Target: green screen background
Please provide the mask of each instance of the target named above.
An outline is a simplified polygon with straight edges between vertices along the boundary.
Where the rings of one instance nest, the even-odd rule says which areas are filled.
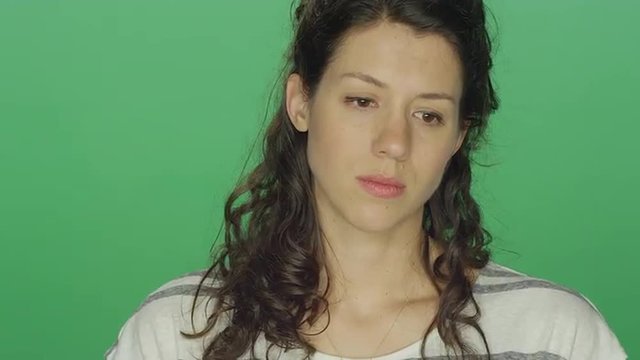
[[[269,92],[275,80],[289,35],[289,1],[118,0],[114,1],[58,1],[4,0],[0,4],[0,258],[3,289],[0,310],[0,359],[101,359],[123,323],[149,292],[176,275],[207,266],[209,249],[220,225],[223,203],[241,171],[251,145],[263,122]],[[579,290],[597,305],[631,357],[640,356],[636,330],[638,289],[638,208],[640,175],[637,146],[640,43],[634,15],[640,11],[639,2],[489,0],[496,22],[495,77],[503,108],[491,119],[490,140],[478,160],[499,164],[490,168],[476,167],[474,191],[482,206],[488,229],[495,235],[492,249],[498,262]]]

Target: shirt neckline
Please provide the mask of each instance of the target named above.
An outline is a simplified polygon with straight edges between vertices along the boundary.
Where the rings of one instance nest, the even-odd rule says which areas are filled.
[[[394,360],[412,357],[420,352],[420,346],[423,338],[416,341],[390,353],[371,358],[352,358],[342,357],[326,353],[319,351],[315,351],[313,359],[316,360]],[[438,330],[435,328],[427,335],[426,344],[425,344],[428,349],[433,342]],[[486,267],[479,271],[473,285],[475,286],[483,276],[483,272]],[[486,266],[492,265],[491,260]]]

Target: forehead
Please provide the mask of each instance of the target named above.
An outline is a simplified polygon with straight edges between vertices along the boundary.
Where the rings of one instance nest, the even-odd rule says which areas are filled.
[[[358,29],[347,33],[336,50],[331,61],[327,66],[325,74],[328,81],[341,81],[341,73],[357,71],[365,73],[383,81],[396,90],[402,90],[410,92],[435,91],[447,92],[459,100],[462,89],[462,71],[460,61],[455,48],[444,36],[432,33],[426,34],[417,34],[408,26],[396,23],[383,22],[363,29]]]

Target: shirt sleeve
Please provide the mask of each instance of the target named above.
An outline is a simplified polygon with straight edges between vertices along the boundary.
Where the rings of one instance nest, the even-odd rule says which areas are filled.
[[[179,334],[173,315],[169,312],[164,312],[158,307],[151,304],[148,306],[144,306],[131,316],[120,329],[116,341],[105,353],[105,360],[174,360],[178,358],[178,354],[176,334]]]
[[[628,357],[615,335],[610,328],[602,315],[588,298],[582,297],[586,301],[579,311],[580,315],[576,324],[574,343],[568,360],[626,360]]]

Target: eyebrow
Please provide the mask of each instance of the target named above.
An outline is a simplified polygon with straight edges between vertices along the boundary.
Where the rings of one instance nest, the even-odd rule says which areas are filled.
[[[381,88],[388,88],[388,85],[372,76],[359,72],[348,72],[341,75],[341,78],[355,78]],[[455,103],[455,100],[453,96],[449,94],[441,92],[431,92],[427,93],[422,93],[418,94],[418,98],[427,99],[444,100],[448,100]]]

